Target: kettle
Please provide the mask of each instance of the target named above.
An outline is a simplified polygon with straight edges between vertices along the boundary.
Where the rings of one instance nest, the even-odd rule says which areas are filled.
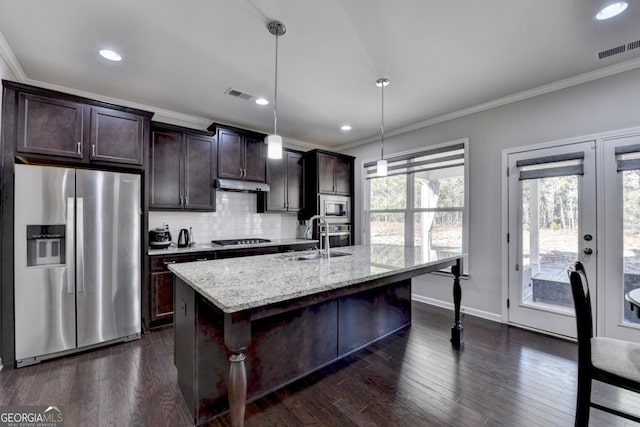
[[[185,229],[181,229],[179,233],[179,235],[177,245],[179,248],[184,247],[188,247],[190,244],[190,235],[189,230]]]

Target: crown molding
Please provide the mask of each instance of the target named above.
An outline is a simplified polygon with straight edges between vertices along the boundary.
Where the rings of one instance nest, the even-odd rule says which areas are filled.
[[[575,86],[635,69],[640,68],[640,58],[631,60],[605,67],[535,88],[510,95],[470,107],[448,113],[409,125],[394,129],[384,133],[389,137],[397,136],[437,124],[506,105]],[[335,150],[342,151],[375,142],[379,141],[379,135],[370,137],[334,147]]]
[[[21,83],[26,82],[27,78],[22,68],[9,45],[1,32],[0,33],[0,54],[7,64],[17,81]]]

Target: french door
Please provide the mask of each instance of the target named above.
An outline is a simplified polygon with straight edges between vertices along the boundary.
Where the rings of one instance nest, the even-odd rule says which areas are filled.
[[[509,240],[508,260],[508,319],[511,323],[563,336],[575,337],[575,322],[572,299],[566,269],[567,265],[576,260],[582,261],[585,266],[590,288],[594,322],[594,332],[598,335],[640,342],[640,321],[624,300],[625,293],[640,286],[640,133],[630,133],[629,135],[609,136],[587,141],[509,154],[508,201]]]
[[[555,147],[521,152],[508,155],[509,244],[508,317],[510,323],[563,336],[576,337],[576,329],[572,296],[566,269],[569,264],[577,260],[583,261],[588,277],[593,279],[591,289],[594,296],[597,258],[596,209],[596,173],[595,140]]]
[[[624,294],[635,288],[640,288],[640,134],[607,139],[601,144],[602,148],[603,189],[601,199],[603,234],[600,256],[603,267],[599,282],[597,312],[601,314],[598,318],[598,335],[640,342],[640,321],[624,300]]]

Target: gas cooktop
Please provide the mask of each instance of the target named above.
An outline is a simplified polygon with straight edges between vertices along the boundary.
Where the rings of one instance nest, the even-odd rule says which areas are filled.
[[[256,238],[244,238],[242,239],[238,239],[216,240],[212,240],[210,243],[223,246],[241,245],[248,244],[268,243],[272,241],[268,239]]]

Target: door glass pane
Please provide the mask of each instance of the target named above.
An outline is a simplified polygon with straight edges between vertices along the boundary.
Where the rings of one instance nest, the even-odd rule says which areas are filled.
[[[399,245],[404,246],[404,213],[372,213],[370,216],[370,244],[382,244]]]
[[[566,270],[568,265],[578,259],[578,175],[522,180],[522,236],[521,240],[522,258],[521,262],[522,274],[522,303],[535,305],[541,308],[548,308],[573,314],[573,304],[570,286]]]
[[[623,187],[623,271],[624,292],[623,294],[640,287],[640,170],[622,171]],[[639,324],[640,320],[631,310],[628,304],[623,301],[624,307],[624,321]]]

